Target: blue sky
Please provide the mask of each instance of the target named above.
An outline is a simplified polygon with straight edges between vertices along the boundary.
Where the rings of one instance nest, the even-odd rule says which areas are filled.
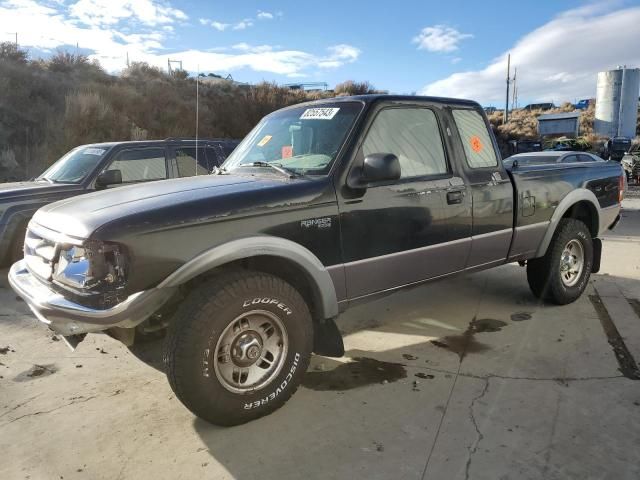
[[[186,70],[231,74],[239,81],[256,82],[264,80],[282,83],[323,81],[332,86],[347,79],[368,80],[378,88],[397,93],[416,93],[470,97],[487,104],[502,105],[506,52],[512,52],[512,65],[519,67],[520,102],[573,100],[595,94],[595,73],[622,64],[640,67],[640,3],[620,0],[592,2],[580,1],[421,1],[415,0],[388,2],[341,1],[309,2],[134,0],[0,0],[0,34],[11,40],[11,32],[18,31],[19,44],[30,48],[33,56],[48,55],[57,48],[79,44],[82,51],[99,60],[106,69],[115,73],[124,68],[127,52],[132,60],[141,60],[166,68],[167,58],[181,59]]]

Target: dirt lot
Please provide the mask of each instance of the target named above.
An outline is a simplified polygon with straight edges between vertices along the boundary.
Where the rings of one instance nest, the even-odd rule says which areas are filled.
[[[338,360],[315,357],[302,387],[284,408],[269,417],[235,428],[217,428],[196,419],[175,399],[161,370],[158,340],[129,350],[105,335],[89,335],[74,353],[42,327],[8,288],[3,273],[0,294],[0,479],[139,479],[250,478],[513,479],[640,479],[640,384],[635,359],[640,360],[640,196],[637,191],[625,203],[624,220],[616,232],[605,237],[603,267],[578,303],[562,307],[538,304],[528,291],[523,268],[512,265],[419,287],[349,311],[338,322],[346,334],[347,357]]]

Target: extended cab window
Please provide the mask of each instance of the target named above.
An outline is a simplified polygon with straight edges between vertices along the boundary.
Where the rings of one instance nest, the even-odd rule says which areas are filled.
[[[481,114],[474,110],[459,110],[453,110],[453,114],[464,148],[468,166],[472,168],[481,168],[494,167],[498,165],[497,157],[485,121]]]
[[[120,170],[122,175],[122,182],[127,183],[140,182],[164,179],[167,179],[167,172],[164,148],[141,148],[124,150],[116,154],[115,158],[107,170]]]
[[[179,177],[187,177],[199,175],[207,175],[210,170],[204,148],[202,147],[197,148],[193,147],[183,147],[175,149],[175,156],[177,169]]]
[[[398,157],[401,168],[401,178],[417,177],[443,174],[447,173],[447,165],[439,127],[434,112],[425,108],[388,108],[381,111],[375,118],[371,127],[368,132],[362,147],[364,156],[376,153],[391,153]]]

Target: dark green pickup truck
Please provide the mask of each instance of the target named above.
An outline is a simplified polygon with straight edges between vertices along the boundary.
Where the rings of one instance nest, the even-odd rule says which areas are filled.
[[[84,145],[75,148],[58,160],[39,176],[29,181],[15,182],[0,184],[0,266],[8,266],[22,257],[22,247],[27,224],[35,212],[44,205],[63,199],[99,190],[137,183],[189,176],[208,174],[215,168],[219,167],[238,144],[238,140],[180,139],[167,139],[163,140],[114,142]]]
[[[373,95],[325,100],[285,108],[264,118],[233,152],[216,175],[172,180],[99,192],[40,208],[30,223],[24,247],[25,259],[10,268],[9,283],[46,325],[75,342],[86,332],[108,331],[130,342],[141,332],[167,328],[164,355],[168,378],[178,398],[195,414],[216,424],[231,425],[253,420],[282,406],[298,386],[313,354],[342,355],[345,350],[335,322],[340,313],[354,304],[423,282],[515,262],[526,263],[528,282],[535,297],[562,305],[581,296],[591,273],[599,270],[601,250],[600,236],[618,222],[624,186],[623,172],[618,162],[582,162],[504,167],[482,107],[471,101],[438,98]]]

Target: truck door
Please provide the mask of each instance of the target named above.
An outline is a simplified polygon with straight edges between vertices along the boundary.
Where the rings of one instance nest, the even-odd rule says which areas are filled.
[[[512,239],[514,214],[513,189],[511,181],[503,166],[497,151],[497,146],[489,132],[490,127],[481,113],[471,108],[454,108],[452,113],[464,152],[464,161],[461,162],[471,197],[471,248],[466,267],[470,268],[502,263],[506,260]]]
[[[465,258],[468,245],[463,242],[448,245],[449,236],[443,203],[452,175],[443,142],[443,136],[436,113],[431,108],[409,105],[401,106],[392,105],[381,107],[375,114],[356,153],[354,168],[362,164],[365,156],[375,153],[392,153],[399,158],[402,178],[394,182],[369,186],[361,191],[343,191],[339,197],[340,219],[347,290],[347,295],[351,299],[449,273],[451,266],[449,259],[459,257]]]

